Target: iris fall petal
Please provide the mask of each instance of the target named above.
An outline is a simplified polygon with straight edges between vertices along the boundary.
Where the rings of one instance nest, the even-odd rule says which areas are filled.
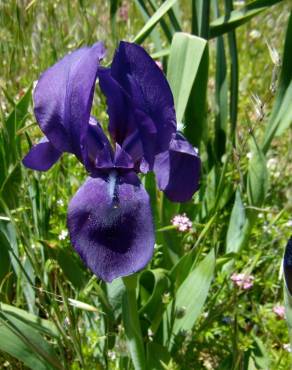
[[[126,179],[120,178],[113,170],[107,178],[89,178],[77,192],[69,204],[68,217],[68,226],[72,244],[85,263],[96,275],[109,282],[118,277],[131,274],[143,268],[152,257],[154,244],[154,233],[149,198],[147,193],[134,173]]]

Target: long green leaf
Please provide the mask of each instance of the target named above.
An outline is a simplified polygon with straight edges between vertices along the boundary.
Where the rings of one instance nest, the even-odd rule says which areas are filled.
[[[254,149],[252,152],[252,157],[249,162],[247,182],[247,190],[249,203],[253,206],[260,207],[263,203],[265,199],[268,190],[269,184],[269,175],[266,164],[266,160],[264,155],[262,151],[254,140]]]
[[[37,331],[49,336],[52,337],[58,338],[59,337],[59,333],[54,323],[50,322],[49,320],[43,319],[22,309],[3,303],[0,302],[0,310],[9,315],[16,318],[24,323],[25,323],[31,327],[35,328]]]
[[[140,31],[135,37],[132,42],[139,43],[140,43],[145,39],[155,26],[169,10],[177,1],[178,0],[166,0],[152,16]]]
[[[283,59],[279,85],[274,105],[265,134],[264,138],[263,147],[263,152],[266,153],[274,136],[282,134],[287,127],[291,124],[292,120],[292,69],[291,67],[292,63],[292,12],[290,12],[290,15],[286,35],[284,48]]]
[[[142,16],[145,23],[150,19],[149,11],[148,10],[143,0],[134,0],[137,8]],[[161,38],[158,30],[154,28],[151,32],[150,35],[150,36],[155,46],[156,51],[157,50],[160,50],[162,47]]]
[[[245,209],[241,197],[240,191],[241,190],[237,189],[234,203],[229,222],[226,239],[226,254],[234,253],[238,253],[243,247],[248,239],[250,227],[250,223],[246,215]],[[229,271],[233,265],[233,260],[224,265],[223,270],[225,271]]]
[[[127,341],[128,346],[131,356],[135,370],[146,370],[146,361],[145,352],[139,319],[137,308],[136,295],[137,275],[132,275],[123,278],[124,283],[126,288],[126,291],[123,297],[122,308],[123,319]]]
[[[227,72],[227,67],[225,51],[224,40],[223,36],[219,36],[216,41],[216,72],[215,95],[216,102],[215,121],[215,144],[214,142],[215,155],[217,156],[217,160],[220,161],[222,156],[225,152],[225,148],[227,133],[228,105],[228,95]],[[214,2],[214,8],[215,14],[219,16],[219,10],[218,1]]]
[[[27,366],[32,369],[48,370],[49,369],[63,369],[52,345],[44,339],[38,332],[25,322],[24,322],[11,313],[0,311],[0,324],[1,328],[0,343],[0,350],[8,353],[12,356],[23,362]]]
[[[237,10],[233,10],[227,19],[226,16],[222,16],[212,22],[211,21],[209,32],[209,38],[213,38],[223,34],[231,31],[250,20],[253,17],[257,15],[271,6],[278,3],[283,0],[256,0]]]
[[[185,111],[196,76],[205,50],[207,46],[207,41],[201,38],[184,33],[175,33],[171,46],[167,73],[167,77],[173,93],[176,111],[177,119],[178,122],[182,122]]]
[[[162,302],[162,296],[167,290],[170,286],[169,280],[164,270],[160,269],[156,269],[154,270],[147,270],[141,275],[140,280],[140,284],[143,284],[143,275],[152,275],[153,281],[154,279],[154,284],[153,289],[149,298],[142,308],[141,308],[139,312],[140,316],[146,317],[149,321],[151,325],[151,330],[155,333],[162,318],[162,315],[164,310],[164,306]]]
[[[147,346],[147,368],[153,370],[163,370],[168,369],[167,365],[171,359],[171,357],[169,353],[165,347],[160,344],[154,342],[150,342]]]
[[[171,324],[172,318],[172,314],[174,311],[174,320],[173,325],[170,325],[170,331],[167,335],[176,335],[182,330],[190,331],[194,325],[200,313],[207,298],[214,272],[215,264],[215,253],[213,249],[188,276],[179,288],[176,295],[175,301],[169,303],[168,308],[166,313],[167,317],[166,321]]]

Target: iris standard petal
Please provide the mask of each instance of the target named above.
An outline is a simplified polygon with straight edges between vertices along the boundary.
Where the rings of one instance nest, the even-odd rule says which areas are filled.
[[[24,158],[22,162],[28,168],[40,171],[46,171],[52,167],[55,164],[62,154],[62,153],[53,146],[48,140],[48,139],[44,137],[40,141],[39,143],[32,147],[28,153]]]
[[[180,134],[176,133],[170,143],[169,150],[157,155],[155,159],[154,170],[160,190],[162,190],[171,201],[178,202],[185,202],[191,199],[192,195],[198,190],[199,186],[200,166],[200,159],[198,153],[184,137]]]
[[[133,113],[134,109],[130,100],[130,96],[128,96],[126,92],[119,84],[111,75],[110,69],[100,68],[98,71],[99,84],[103,93],[106,97],[107,101],[109,120],[109,131],[111,136],[114,141],[121,145],[122,145],[126,138],[134,132],[136,128]]]
[[[157,126],[152,120],[150,116],[133,104],[132,99],[118,82],[112,78],[111,74],[109,69],[99,69],[98,74],[100,87],[107,98],[108,111],[109,117],[109,131],[114,141],[118,143],[130,155],[131,155],[135,163],[139,161],[143,158],[149,163],[149,168],[153,167],[154,158],[157,150],[158,132]],[[169,144],[169,138],[164,138],[167,142],[167,148]]]
[[[133,105],[151,118],[155,125],[157,130],[157,153],[162,151],[167,150],[172,134],[176,131],[176,121],[173,97],[168,83],[163,73],[153,60],[142,47],[133,43],[121,42],[115,54],[111,68],[111,75],[127,93],[131,98]]]
[[[68,55],[44,72],[41,76],[36,86],[34,93],[34,110],[36,118],[42,130],[48,138],[58,150],[75,153],[80,160],[81,157],[80,141],[84,140],[86,135],[86,130],[89,120],[97,72],[99,65],[99,61],[105,56],[105,50],[103,44],[99,42],[91,47],[85,47],[77,50]]]
[[[98,276],[104,280],[109,282],[118,277],[131,274],[143,268],[152,257],[154,245],[154,232],[149,197],[133,171],[124,178],[119,177],[116,171],[111,171],[108,177],[89,178],[77,192],[69,204],[68,217],[68,226],[72,244],[87,266]]]
[[[88,172],[92,175],[101,168],[110,168],[113,166],[113,162],[114,154],[109,141],[104,132],[101,126],[97,120],[91,115],[89,122],[87,130],[86,140],[84,140],[84,144],[82,146],[82,154],[83,162]]]

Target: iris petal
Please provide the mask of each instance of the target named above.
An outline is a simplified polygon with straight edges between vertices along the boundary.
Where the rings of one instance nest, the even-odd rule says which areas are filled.
[[[176,131],[176,123],[173,98],[169,85],[163,73],[152,59],[142,47],[131,43],[121,42],[115,54],[111,68],[98,72],[101,89],[107,98],[108,110],[110,121],[109,130],[113,138],[122,146],[126,139],[137,130],[135,140],[146,141],[154,146],[154,155],[168,149],[172,134]],[[149,132],[154,133],[153,126],[155,127],[155,137],[149,140]],[[142,124],[141,126],[141,116],[143,116]],[[149,163],[151,160],[146,158]],[[143,148],[145,151],[145,144]]]
[[[285,251],[283,265],[284,274],[286,286],[291,296],[292,294],[292,236],[291,236],[287,244]]]
[[[132,99],[127,93],[111,75],[110,70],[102,69],[98,73],[100,86],[107,99],[109,119],[109,131],[112,137],[127,153],[131,155],[135,163],[139,161],[143,158],[149,163],[149,167],[153,167],[154,158],[157,150],[158,132],[157,126],[152,120],[150,116],[133,104]],[[169,143],[169,139],[166,138],[167,147]]]
[[[85,47],[77,50],[68,55],[44,72],[41,76],[36,86],[34,93],[34,111],[38,122],[42,130],[48,138],[58,150],[75,153],[80,160],[81,158],[81,152],[80,145],[81,141],[85,139],[87,127],[89,120],[97,72],[99,65],[99,61],[105,56],[105,50],[102,43],[97,43],[91,47]]]
[[[28,153],[23,160],[23,164],[28,168],[40,171],[46,171],[52,167],[55,164],[62,154],[63,153],[58,150],[49,142],[47,138],[43,137],[39,143],[32,147]]]
[[[88,172],[93,176],[101,168],[111,168],[113,165],[113,159],[114,155],[109,141],[102,129],[102,128],[98,121],[91,115],[88,126],[86,138],[82,147],[82,152],[83,162]]]
[[[154,171],[156,175],[159,187],[171,201],[178,202],[185,202],[191,199],[192,196],[199,187],[200,165],[200,159],[197,152],[180,133],[176,133],[170,143],[169,150],[159,154],[155,157]]]
[[[130,135],[136,130],[134,117],[133,113],[134,109],[130,100],[130,96],[126,92],[119,84],[111,75],[110,69],[102,68],[98,70],[99,83],[102,91],[107,99],[108,110],[109,120],[109,131],[114,141],[121,145],[129,135]]]
[[[98,276],[104,280],[109,282],[118,277],[131,274],[143,268],[152,257],[154,244],[154,233],[149,198],[134,172],[129,173],[126,178],[120,178],[114,170],[108,177],[89,178],[77,192],[69,204],[68,219],[68,226],[72,244],[87,266]]]

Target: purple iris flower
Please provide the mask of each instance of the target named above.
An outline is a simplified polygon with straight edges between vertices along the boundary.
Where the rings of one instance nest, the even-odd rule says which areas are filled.
[[[200,165],[200,160],[197,152],[176,129],[176,122],[173,98],[170,88],[164,74],[142,47],[131,43],[121,42],[115,54],[110,68],[101,67],[100,62],[106,54],[102,43],[97,43],[91,47],[81,48],[66,56],[42,74],[34,91],[34,112],[38,123],[45,136],[37,145],[33,146],[23,160],[24,166],[41,171],[47,171],[65,151],[74,154],[87,170],[89,177],[79,189],[69,204],[67,223],[72,244],[85,263],[97,276],[109,282],[118,277],[131,274],[143,268],[152,257],[155,239],[149,196],[142,185],[137,174],[154,170],[160,188],[170,200],[177,202],[189,201],[198,188]],[[109,133],[114,144],[113,148],[98,122],[91,114],[94,91],[97,77],[102,91],[107,99],[109,119]]]

